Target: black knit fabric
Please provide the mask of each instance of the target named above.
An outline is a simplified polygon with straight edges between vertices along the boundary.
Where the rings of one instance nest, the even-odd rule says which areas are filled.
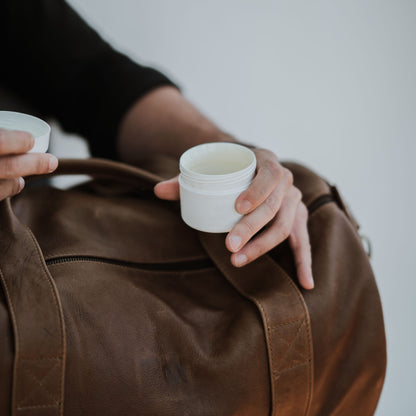
[[[168,78],[156,70],[139,65],[126,56],[116,51],[106,42],[63,0],[0,0],[0,37],[2,46],[0,64],[0,83],[27,101],[44,115],[58,120],[66,131],[82,135],[89,141],[91,153],[95,156],[116,159],[115,140],[121,119],[133,102],[154,88],[164,85],[174,85]]]

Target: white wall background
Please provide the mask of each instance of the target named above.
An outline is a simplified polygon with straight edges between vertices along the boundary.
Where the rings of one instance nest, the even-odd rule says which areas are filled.
[[[338,185],[362,226],[362,231],[372,239],[374,251],[373,264],[383,301],[388,341],[388,373],[377,416],[416,415],[414,374],[416,374],[415,341],[416,246],[414,242],[416,235],[415,159],[416,149],[416,2],[411,0],[284,0],[212,0],[208,1],[186,0],[70,0],[71,4],[111,43],[142,63],[153,65],[164,71],[176,81],[191,100],[222,127],[242,140],[270,148],[283,159],[296,159],[312,167]],[[71,141],[64,141],[64,147],[55,152],[68,154],[68,148],[75,149]]]

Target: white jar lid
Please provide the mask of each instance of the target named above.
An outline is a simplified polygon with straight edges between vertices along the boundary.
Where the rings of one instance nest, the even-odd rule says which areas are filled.
[[[35,144],[29,153],[43,153],[47,151],[49,144],[50,133],[51,129],[48,123],[36,117],[26,114],[17,112],[5,111],[0,111],[0,129],[25,131],[31,133],[35,139]]]

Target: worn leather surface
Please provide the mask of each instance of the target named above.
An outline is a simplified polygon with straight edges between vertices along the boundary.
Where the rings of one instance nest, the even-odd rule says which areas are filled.
[[[217,234],[200,233],[202,243],[207,252],[215,261],[217,266],[232,285],[245,297],[255,304],[262,318],[268,353],[268,362],[271,391],[271,415],[287,414],[302,415],[308,414],[311,402],[313,383],[313,352],[309,314],[300,292],[294,283],[274,261],[267,256],[263,256],[243,269],[233,267],[229,260],[229,255],[223,247],[222,236]]]
[[[9,200],[2,200],[0,204],[1,231],[0,246],[0,278],[4,296],[7,300],[10,322],[13,326],[14,340],[14,376],[9,380],[14,382],[12,394],[13,414],[21,416],[29,415],[58,414],[62,412],[63,396],[63,381],[65,362],[65,331],[61,304],[54,282],[45,265],[41,251],[32,234],[12,213]],[[8,375],[11,369],[7,362],[1,385],[6,393],[10,393],[10,385],[4,377]],[[8,342],[8,336],[2,331],[1,339]]]
[[[61,162],[61,171],[86,172],[98,177],[96,182],[66,191],[49,188],[27,190],[13,201],[14,212],[32,230],[42,251],[62,307],[66,341],[64,400],[59,407],[37,407],[35,415],[208,415],[373,415],[381,391],[385,369],[385,338],[380,301],[370,265],[353,224],[337,203],[327,203],[311,214],[309,221],[316,288],[312,291],[303,291],[297,286],[292,255],[286,242],[252,265],[238,270],[229,266],[222,236],[201,235],[182,224],[176,203],[159,201],[148,192],[158,177],[153,174],[106,161]],[[13,374],[16,347],[10,307],[3,284],[0,300],[0,415],[9,415],[17,405],[12,395],[17,385],[31,385],[31,376]],[[304,167],[290,163],[296,185],[302,190],[306,204],[331,191],[326,182]],[[45,334],[31,328],[29,315],[25,328],[26,338],[34,345],[47,339]],[[13,302],[30,305],[37,317],[32,292],[23,291]],[[12,231],[13,237],[8,243],[17,245],[15,261],[19,263],[20,234]],[[6,238],[3,222],[10,221],[10,211],[0,217],[2,238]],[[73,255],[71,262],[51,264],[51,259]],[[0,255],[0,270],[9,261],[3,251]],[[36,297],[38,304],[43,305],[44,294]],[[56,339],[60,332],[52,329],[51,336]],[[24,279],[34,278],[29,272]]]

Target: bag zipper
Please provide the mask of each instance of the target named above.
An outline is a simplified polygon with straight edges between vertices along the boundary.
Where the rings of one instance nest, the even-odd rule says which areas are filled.
[[[209,258],[183,261],[160,263],[152,263],[134,262],[110,259],[96,256],[80,255],[70,255],[68,256],[61,256],[48,259],[45,261],[47,266],[65,263],[76,262],[96,262],[132,268],[153,271],[189,271],[214,267],[213,261]],[[309,215],[310,215],[323,205],[332,202],[337,202],[332,194],[325,194],[315,199],[308,207]]]
[[[314,200],[307,206],[309,214],[310,215],[323,205],[332,202],[336,202],[336,200],[332,194],[325,194],[320,196]]]
[[[132,268],[144,270],[159,271],[182,271],[202,269],[214,267],[214,264],[210,258],[183,261],[159,263],[151,263],[133,262],[104,258],[96,256],[91,256],[78,255],[74,256],[65,256],[50,258],[45,261],[47,266],[72,262],[96,262]]]

